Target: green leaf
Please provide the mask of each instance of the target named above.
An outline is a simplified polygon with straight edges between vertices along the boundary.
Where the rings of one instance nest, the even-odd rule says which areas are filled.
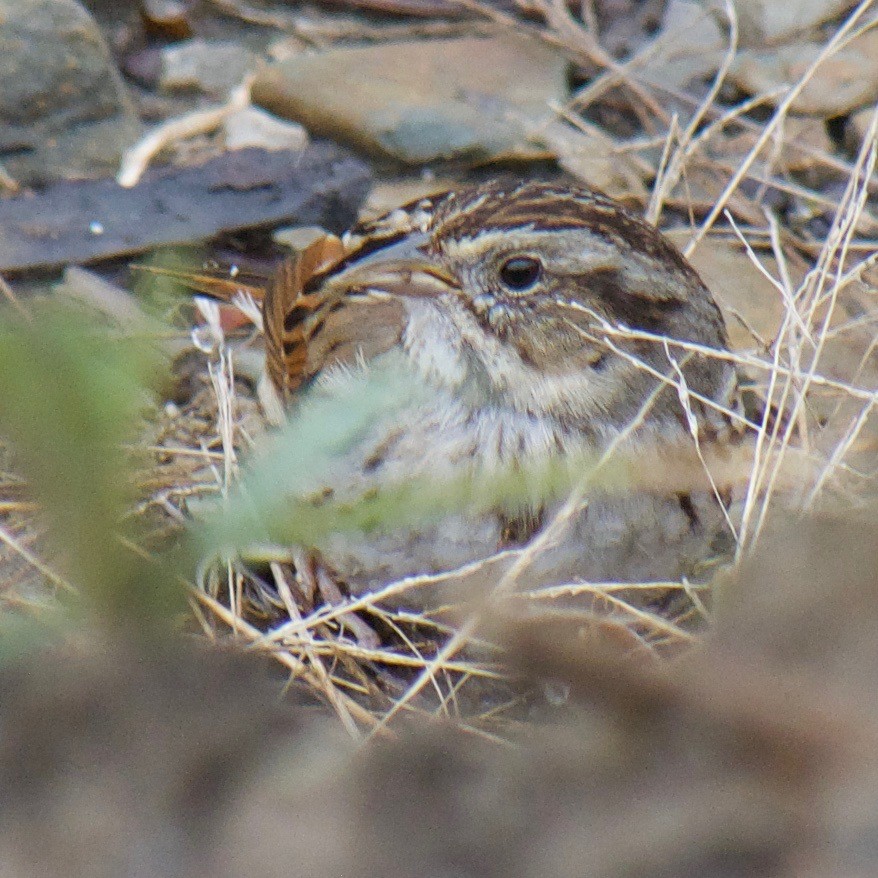
[[[367,435],[374,423],[389,419],[427,399],[428,388],[390,368],[373,369],[359,378],[307,398],[288,425],[278,432],[245,472],[239,488],[230,495],[222,510],[209,517],[198,538],[204,554],[230,557],[250,546],[267,544],[317,546],[329,535],[340,531],[383,529],[415,525],[464,508],[475,515],[501,506],[513,510],[559,496],[586,479],[599,480],[603,487],[624,484],[628,470],[624,462],[602,467],[598,477],[594,455],[560,457],[528,470],[516,465],[486,473],[462,475],[454,479],[421,477],[375,490],[313,501],[307,499],[343,456]]]
[[[149,387],[158,382],[163,374],[161,353],[149,342],[114,334],[81,310],[44,301],[33,308],[31,320],[7,316],[0,330],[0,432],[12,441],[19,464],[44,512],[52,543],[62,561],[66,575],[101,613],[132,618],[153,614],[170,602],[169,586],[156,575],[145,575],[136,557],[122,545],[122,519],[133,498],[133,481],[123,444],[134,438]]]

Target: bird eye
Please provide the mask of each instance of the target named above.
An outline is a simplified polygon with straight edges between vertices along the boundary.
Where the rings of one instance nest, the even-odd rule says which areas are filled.
[[[535,285],[541,276],[542,270],[541,262],[537,258],[525,256],[518,256],[509,259],[500,266],[499,276],[504,285],[512,290],[521,292],[529,289]]]

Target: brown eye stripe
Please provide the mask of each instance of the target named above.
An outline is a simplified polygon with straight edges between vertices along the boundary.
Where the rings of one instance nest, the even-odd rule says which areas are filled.
[[[518,187],[484,190],[476,189],[453,198],[447,198],[437,205],[433,232],[439,238],[453,239],[475,237],[482,230],[512,230],[528,227],[536,231],[552,231],[580,228],[612,241],[616,246],[645,254],[670,263],[690,277],[695,273],[678,251],[665,240],[658,231],[639,217],[600,193],[576,188],[563,189],[535,184],[525,184]]]
[[[640,295],[626,288],[617,274],[610,272],[595,273],[590,281],[590,289],[604,304],[614,321],[633,329],[657,332],[666,327],[671,316],[685,305],[682,300],[676,297],[658,298],[646,294]]]
[[[269,375],[286,401],[328,363],[349,363],[364,352],[384,350],[398,341],[403,318],[399,302],[336,290],[326,280],[366,258],[408,238],[413,233],[428,237],[433,254],[446,252],[444,244],[510,230],[556,231],[582,228],[623,255],[630,254],[635,273],[645,259],[659,263],[668,275],[657,278],[657,287],[644,290],[614,269],[596,271],[587,280],[590,293],[598,295],[600,306],[610,320],[636,328],[658,331],[704,287],[695,271],[660,233],[645,221],[602,194],[585,189],[533,183],[494,184],[451,192],[412,202],[375,221],[357,225],[346,239],[347,248],[336,238],[327,235],[328,249],[320,242],[281,269],[268,288],[264,303],[264,322]],[[507,278],[508,288],[522,291],[533,285],[518,270]],[[716,310],[715,321],[722,333],[722,318],[709,296],[705,308],[709,319]],[[508,328],[501,320],[491,323],[492,333],[508,334]],[[531,307],[523,294],[518,307]],[[474,312],[482,323],[486,315]],[[380,312],[381,318],[366,317]]]

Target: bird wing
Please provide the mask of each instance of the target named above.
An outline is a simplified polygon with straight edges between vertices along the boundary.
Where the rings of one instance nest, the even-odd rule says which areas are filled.
[[[285,261],[271,279],[265,291],[263,307],[267,373],[283,401],[287,404],[295,393],[326,368],[338,365],[354,366],[358,361],[368,360],[388,350],[399,341],[403,326],[404,312],[401,302],[369,291],[328,291],[322,287],[309,282],[336,266],[347,254],[339,238],[327,236],[308,246],[297,256]]]

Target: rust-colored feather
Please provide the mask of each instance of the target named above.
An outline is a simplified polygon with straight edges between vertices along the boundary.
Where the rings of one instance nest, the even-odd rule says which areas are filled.
[[[332,235],[326,235],[311,244],[296,256],[284,261],[270,280],[265,292],[263,306],[263,321],[266,351],[266,370],[282,400],[286,402],[308,377],[309,345],[310,338],[319,322],[314,319],[326,299],[319,291],[304,293],[308,281],[316,275],[329,269],[344,257],[345,249],[340,239]]]
[[[314,277],[332,269],[349,255],[338,238],[327,236],[280,266],[267,288],[263,306],[263,318],[266,343],[266,370],[283,403],[287,405],[297,390],[326,368],[338,365],[353,365],[360,359],[369,360],[392,348],[400,339],[404,317],[404,308],[399,298],[375,296],[368,292],[342,289],[329,292],[325,286],[306,292],[308,284]]]
[[[240,278],[146,266],[133,266],[139,270],[175,279],[197,295],[204,295],[222,302],[232,302],[238,294],[248,293],[261,304],[266,356],[266,372],[282,405],[288,404],[297,390],[328,366],[340,364],[352,365],[360,357],[367,360],[389,349],[399,340],[403,316],[402,303],[359,292],[336,291],[330,294],[322,287],[306,292],[310,282],[317,276],[329,272],[351,255],[338,237],[328,233],[280,264],[271,277],[260,283],[244,282]]]

